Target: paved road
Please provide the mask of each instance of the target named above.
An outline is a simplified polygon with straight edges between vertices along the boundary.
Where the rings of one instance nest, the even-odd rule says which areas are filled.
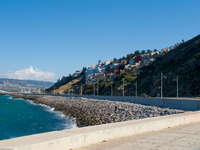
[[[145,134],[143,135],[135,136],[124,138],[108,141],[104,141],[101,143],[80,149],[78,150],[200,150],[200,123],[196,124],[193,124],[185,126],[174,128],[170,128],[162,131]],[[119,133],[120,135],[120,130]]]

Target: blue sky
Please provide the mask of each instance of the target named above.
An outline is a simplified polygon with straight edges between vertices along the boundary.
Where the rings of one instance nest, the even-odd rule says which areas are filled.
[[[1,56],[0,63],[0,73],[4,73],[24,69],[33,66],[45,72],[51,72],[55,73],[57,77],[71,73],[85,66],[97,63],[99,59],[104,60],[111,59],[115,57],[119,58],[138,49],[160,49],[171,45],[183,39],[187,40],[199,34],[200,20],[200,0],[108,0],[16,0],[0,0],[0,52]]]

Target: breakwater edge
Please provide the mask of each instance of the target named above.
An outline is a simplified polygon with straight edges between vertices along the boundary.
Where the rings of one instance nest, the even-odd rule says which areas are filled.
[[[182,110],[163,108],[152,106],[147,106],[138,104],[123,102],[117,102],[105,100],[99,100],[77,97],[69,97],[59,96],[35,95],[13,94],[13,98],[22,98],[26,100],[30,100],[34,103],[38,104],[42,104],[55,108],[55,111],[60,111],[68,117],[76,119],[76,123],[78,127],[82,127],[110,123],[125,121],[136,119],[141,119],[160,116],[168,115],[172,114],[183,113],[184,111]]]
[[[76,127],[75,121],[74,123],[72,119],[66,117],[62,112],[54,111],[54,109],[48,106],[41,104],[36,104],[29,100],[17,99],[13,99],[12,96],[6,95],[0,95],[0,141],[2,140],[19,137],[32,135],[33,134],[37,134],[55,131],[57,131],[74,128]]]

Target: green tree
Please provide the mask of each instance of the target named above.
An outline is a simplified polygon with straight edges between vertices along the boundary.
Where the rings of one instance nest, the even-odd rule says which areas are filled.
[[[147,51],[148,55],[149,54],[152,52],[149,48]]]
[[[136,50],[134,54],[137,56],[137,55],[141,55],[140,54],[139,50]]]
[[[115,63],[118,61],[115,57],[113,60],[114,64]]]
[[[145,50],[143,50],[142,49],[141,54],[145,54]]]

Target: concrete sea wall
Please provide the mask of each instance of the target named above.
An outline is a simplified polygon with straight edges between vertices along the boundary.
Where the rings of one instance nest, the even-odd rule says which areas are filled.
[[[166,116],[152,118],[137,120],[115,123],[87,127],[68,130],[47,133],[29,136],[13,139],[8,140],[0,141],[0,150],[58,150],[70,150],[93,144],[117,138],[129,136],[141,134],[148,132],[152,132],[178,126],[185,125],[192,123],[200,122],[200,112],[189,112],[178,114]]]

